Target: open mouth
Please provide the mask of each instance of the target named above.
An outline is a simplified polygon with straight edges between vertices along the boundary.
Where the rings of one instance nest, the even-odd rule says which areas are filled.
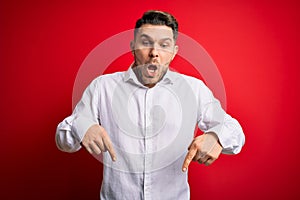
[[[152,64],[150,64],[147,68],[150,73],[155,73],[156,69],[157,71],[157,66]]]
[[[158,72],[158,68],[157,65],[153,64],[149,64],[147,67],[147,72],[148,78],[152,78],[156,77]]]

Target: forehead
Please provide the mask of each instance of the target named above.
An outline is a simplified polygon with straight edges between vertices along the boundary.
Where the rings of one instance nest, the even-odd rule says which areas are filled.
[[[138,29],[136,37],[141,37],[146,36],[151,38],[152,39],[158,40],[161,39],[165,39],[169,38],[169,39],[173,40],[173,33],[172,28],[169,27],[165,25],[158,25],[144,24]]]

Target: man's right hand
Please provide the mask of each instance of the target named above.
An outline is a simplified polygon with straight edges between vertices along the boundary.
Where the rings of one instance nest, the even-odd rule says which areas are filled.
[[[102,152],[104,152],[108,151],[113,161],[116,161],[116,155],[110,139],[107,133],[103,127],[97,124],[95,124],[90,127],[83,138],[81,143],[86,149],[90,154],[99,154]]]

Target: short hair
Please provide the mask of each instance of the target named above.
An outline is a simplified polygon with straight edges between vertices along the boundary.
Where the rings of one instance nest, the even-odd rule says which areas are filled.
[[[175,17],[172,15],[166,12],[155,10],[149,10],[143,14],[142,18],[138,19],[136,22],[134,33],[134,36],[135,38],[138,31],[138,30],[141,26],[145,24],[158,25],[165,25],[171,28],[172,28],[173,33],[173,37],[176,42],[178,35],[178,23]]]

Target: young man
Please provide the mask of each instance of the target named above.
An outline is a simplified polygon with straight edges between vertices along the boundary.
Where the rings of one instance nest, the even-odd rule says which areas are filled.
[[[178,50],[176,43],[178,32],[178,25],[176,19],[168,13],[157,11],[147,11],[136,23],[134,39],[130,44],[134,58],[134,62],[126,72],[119,72],[98,77],[87,88],[72,114],[59,124],[56,133],[57,147],[63,151],[74,152],[83,147],[91,154],[103,156],[104,171],[100,199],[131,199],[179,199],[184,200],[190,198],[187,176],[187,168],[192,160],[197,161],[201,164],[210,165],[218,158],[221,152],[233,154],[239,153],[245,141],[242,129],[237,121],[224,112],[218,100],[214,98],[212,92],[198,79],[170,71],[169,65],[175,56]],[[194,138],[194,131],[196,123],[204,134]]]

